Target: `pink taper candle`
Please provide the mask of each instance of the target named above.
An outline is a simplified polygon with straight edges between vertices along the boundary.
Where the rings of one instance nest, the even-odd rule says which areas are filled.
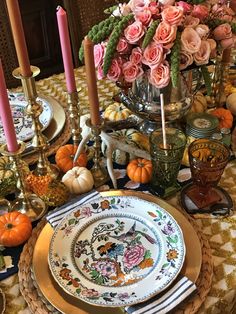
[[[57,18],[59,33],[61,47],[63,60],[64,67],[66,80],[67,90],[70,94],[71,93],[76,91],[76,85],[75,81],[73,65],[71,48],[69,36],[68,24],[67,19],[67,15],[63,8],[59,6],[56,15],[57,13]]]
[[[21,17],[18,0],[6,0],[7,7],[13,36],[15,46],[21,74],[22,76],[29,77],[32,75],[27,48],[25,39],[23,27]]]
[[[6,139],[7,147],[9,152],[14,152],[18,150],[18,145],[15,130],[11,111],[9,102],[8,97],[5,80],[1,61],[0,59],[0,117]]]

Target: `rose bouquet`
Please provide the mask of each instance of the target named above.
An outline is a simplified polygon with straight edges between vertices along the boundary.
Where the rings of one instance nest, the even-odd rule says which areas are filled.
[[[158,88],[162,88],[168,85],[171,79],[174,87],[177,86],[179,72],[191,66],[200,66],[207,87],[209,87],[210,77],[206,66],[211,58],[214,58],[225,49],[232,47],[236,41],[236,28],[234,11],[230,9],[225,0],[191,0],[174,2],[176,0],[131,0],[127,3],[120,4],[107,10],[111,14],[108,18],[92,28],[88,36],[94,43],[94,56],[98,79],[107,78],[115,82],[120,81],[131,83],[145,74],[151,84]],[[83,46],[81,46],[79,54],[80,60],[83,60]]]

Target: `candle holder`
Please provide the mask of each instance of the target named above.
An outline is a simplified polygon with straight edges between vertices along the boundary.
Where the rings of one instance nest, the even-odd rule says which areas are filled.
[[[99,187],[105,183],[109,180],[109,176],[107,170],[101,164],[101,155],[100,157],[101,149],[100,136],[102,129],[104,125],[103,120],[100,125],[93,125],[92,126],[90,118],[86,121],[86,125],[91,129],[91,133],[94,139],[94,146],[93,144],[94,150],[94,164],[91,170],[94,179],[94,183],[95,187]]]
[[[35,174],[41,176],[48,174],[50,174],[53,178],[57,178],[59,174],[58,168],[54,165],[50,164],[46,156],[46,151],[49,145],[46,137],[42,133],[42,125],[39,118],[43,110],[42,106],[40,102],[36,100],[38,96],[37,93],[35,83],[35,78],[40,72],[39,68],[31,65],[31,69],[32,75],[29,77],[25,77],[20,74],[20,68],[16,68],[13,72],[14,77],[21,80],[24,93],[26,99],[28,103],[26,110],[26,114],[31,117],[33,123],[32,127],[34,131],[34,135],[32,141],[32,146],[35,147],[39,154],[38,162],[35,170],[34,171]]]
[[[8,152],[6,144],[2,145],[0,149],[0,153],[5,156],[7,156],[11,159],[13,164],[13,168],[16,174],[17,178],[17,187],[20,191],[20,193],[15,201],[11,204],[11,210],[15,210],[25,214],[33,221],[40,219],[47,211],[47,207],[43,201],[35,195],[27,192],[24,178],[24,174],[22,170],[21,156],[25,149],[25,145],[23,142],[19,142],[19,149],[15,152]]]
[[[81,134],[80,121],[80,109],[78,93],[77,91],[75,92],[68,93],[68,108],[71,125],[71,129],[73,145],[78,146],[82,138]]]

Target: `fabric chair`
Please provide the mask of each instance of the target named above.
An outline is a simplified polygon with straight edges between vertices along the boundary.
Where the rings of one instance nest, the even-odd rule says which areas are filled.
[[[98,23],[102,20],[108,16],[104,12],[105,9],[114,5],[119,1],[113,0],[64,0],[64,6],[67,11],[72,47],[75,67],[79,65],[78,52],[82,41],[84,37],[88,32],[92,26]]]

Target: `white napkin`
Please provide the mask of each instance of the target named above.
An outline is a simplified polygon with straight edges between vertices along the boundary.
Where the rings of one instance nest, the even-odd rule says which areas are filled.
[[[64,217],[76,208],[81,205],[89,202],[92,200],[97,198],[101,196],[101,194],[95,190],[92,190],[92,191],[74,198],[69,202],[60,207],[55,209],[46,216],[47,221],[50,223],[53,228],[55,228],[60,222]]]
[[[179,304],[197,289],[194,283],[186,277],[183,277],[164,292],[153,297],[147,301],[134,305],[125,307],[125,311],[130,314],[156,314],[158,313],[163,314],[167,313],[174,308]],[[89,202],[101,196],[101,194],[95,190],[81,196],[75,198],[66,204],[56,209],[52,212],[48,214],[46,218],[53,228],[57,226],[64,217],[79,206]]]
[[[130,314],[155,314],[160,313],[158,314],[163,314],[167,313],[173,309],[183,301],[197,289],[195,284],[185,276],[179,280],[170,288],[165,291],[161,294],[159,294],[144,302],[134,305],[125,307],[126,312]]]

